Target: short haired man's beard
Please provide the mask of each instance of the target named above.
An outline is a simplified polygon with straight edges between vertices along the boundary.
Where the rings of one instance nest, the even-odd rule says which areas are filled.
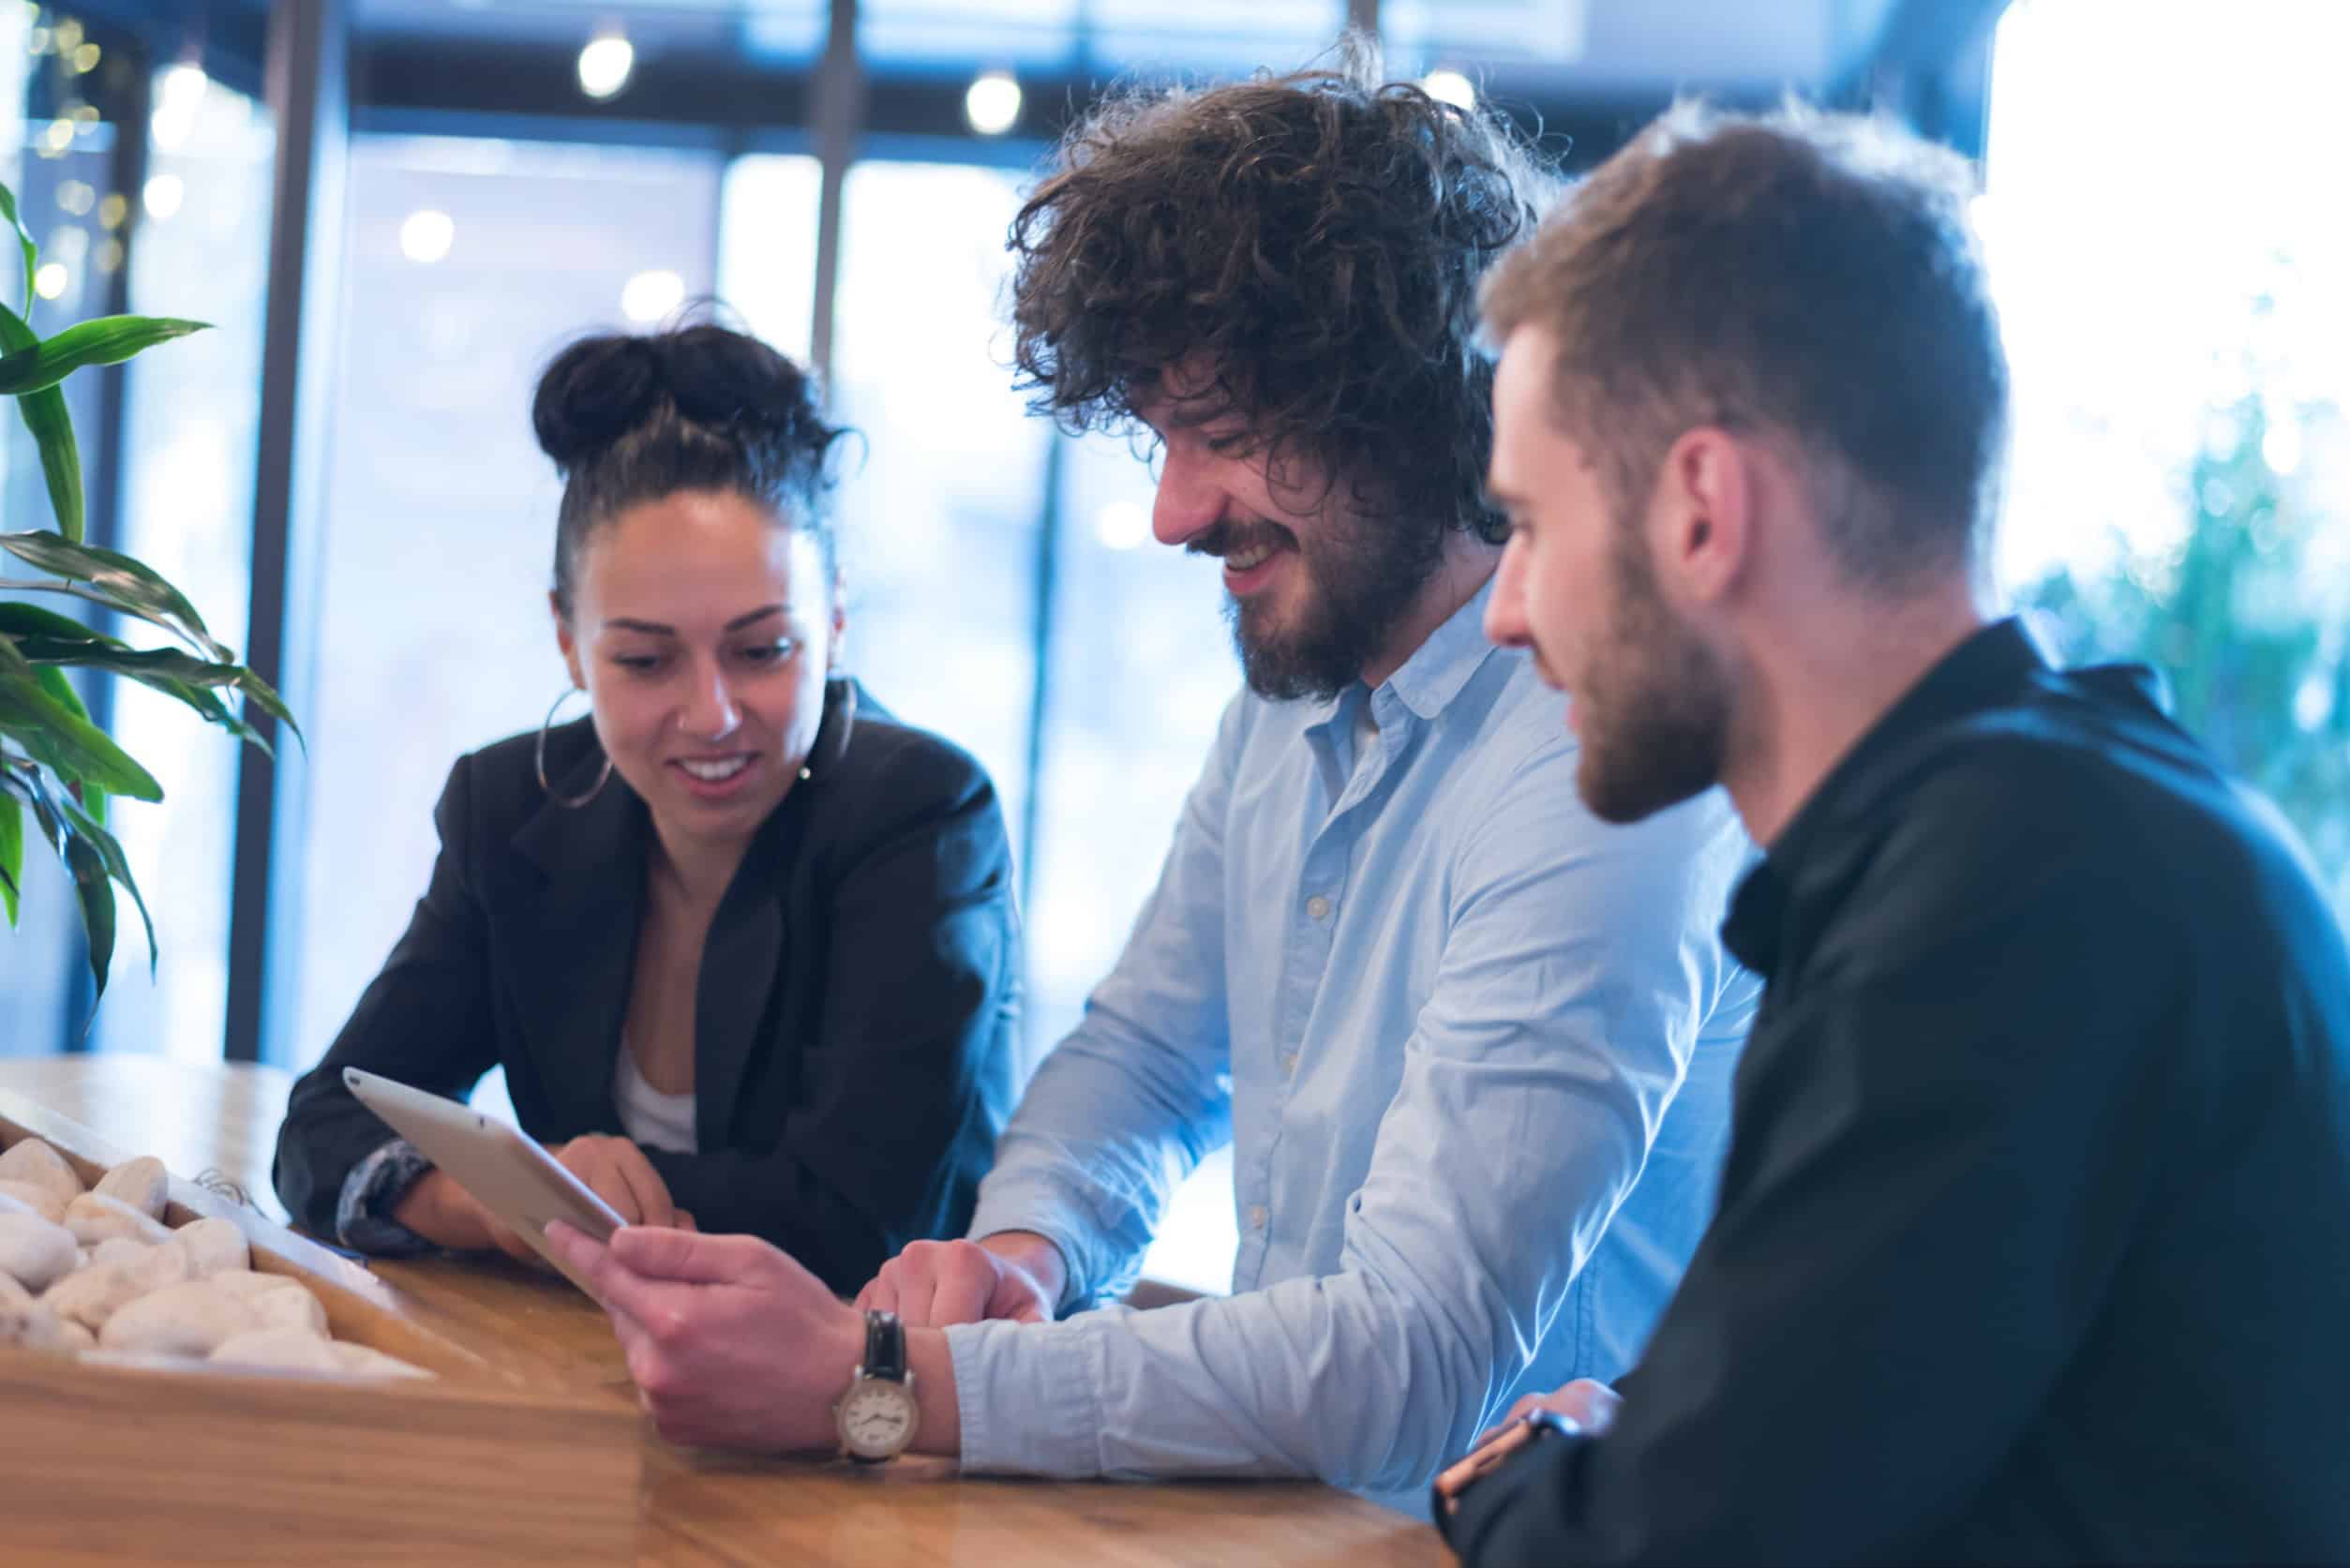
[[[1333,697],[1360,677],[1363,668],[1382,653],[1443,560],[1444,524],[1393,517],[1371,519],[1335,508],[1317,540],[1297,540],[1307,590],[1294,620],[1285,626],[1270,625],[1274,611],[1269,602],[1228,604],[1227,617],[1248,684],[1255,694],[1271,700]],[[1217,554],[1228,553],[1213,535],[1200,543],[1218,545]]]
[[[1610,624],[1594,655],[1587,659],[1576,698],[1581,745],[1577,772],[1578,791],[1595,816],[1612,824],[1632,823],[1699,795],[1720,782],[1726,756],[1731,701],[1730,681],[1717,656],[1684,627],[1665,604],[1628,525],[1620,531]]]

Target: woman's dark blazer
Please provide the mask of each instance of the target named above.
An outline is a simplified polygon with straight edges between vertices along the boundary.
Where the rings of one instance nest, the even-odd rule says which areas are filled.
[[[840,1292],[855,1292],[909,1241],[963,1234],[1017,1089],[1018,923],[1007,836],[989,776],[962,750],[861,704],[853,725],[841,724],[845,682],[835,682],[811,769],[761,828],[711,921],[698,984],[695,1081],[698,1154],[644,1153],[702,1231],[757,1233],[786,1249]],[[557,806],[537,781],[531,735],[460,758],[435,811],[442,849],[410,926],[321,1064],[294,1085],[277,1146],[274,1184],[296,1223],[329,1236],[348,1173],[395,1135],[343,1087],[340,1069],[351,1065],[457,1099],[500,1063],[521,1127],[545,1143],[621,1131],[612,1090],[641,914],[651,819],[617,773],[584,809]],[[593,785],[603,756],[585,719],[548,734],[547,772],[563,797]]]

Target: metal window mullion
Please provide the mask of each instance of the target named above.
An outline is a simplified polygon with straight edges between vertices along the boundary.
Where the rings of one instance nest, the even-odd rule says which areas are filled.
[[[315,715],[314,646],[328,381],[325,372],[342,222],[342,186],[348,129],[348,7],[346,0],[274,0],[268,26],[263,90],[277,131],[265,306],[247,662],[279,690],[297,715]],[[232,1061],[284,1060],[291,1008],[277,993],[290,966],[280,957],[301,939],[301,868],[306,838],[307,781],[300,748],[264,715],[247,713],[277,749],[277,760],[249,746],[242,754],[236,810],[224,1054]]]
[[[834,309],[842,239],[843,200],[846,174],[853,160],[864,100],[857,43],[858,0],[831,0],[827,47],[819,65],[814,99],[816,134],[821,169],[811,338],[811,365],[823,386],[830,387],[834,336]]]

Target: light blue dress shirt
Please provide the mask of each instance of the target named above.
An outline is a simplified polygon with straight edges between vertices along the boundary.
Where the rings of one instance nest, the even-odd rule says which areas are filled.
[[[1026,1229],[1050,1237],[1070,1264],[1066,1309],[1117,1295],[1132,1281],[1173,1185],[1215,1146],[1233,1142],[1240,1238],[1233,1295],[1141,1313],[1108,1307],[1050,1324],[977,1323],[949,1328],[966,1471],[1064,1475],[1309,1474],[1423,1510],[1418,1490],[1522,1392],[1629,1367],[1710,1217],[1727,1133],[1729,1081],[1759,987],[1722,951],[1715,930],[1751,848],[1719,791],[1629,829],[1601,825],[1575,793],[1576,742],[1526,657],[1485,641],[1481,591],[1381,687],[1318,703],[1235,698],[1183,814],[1159,885],[1081,1023],[1039,1068],[982,1187],[971,1235]],[[1355,706],[1370,700],[1376,753],[1353,767]]]

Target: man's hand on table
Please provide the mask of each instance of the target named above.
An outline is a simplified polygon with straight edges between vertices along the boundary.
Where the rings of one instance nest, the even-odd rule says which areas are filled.
[[[644,1403],[664,1438],[690,1445],[778,1451],[831,1448],[837,1442],[832,1406],[846,1389],[866,1345],[864,1314],[832,1296],[821,1281],[783,1251],[757,1238],[631,1226],[601,1245],[559,1220],[546,1232],[557,1252],[587,1277],[609,1316]],[[951,1374],[941,1336],[908,1334],[908,1353],[921,1411],[921,1448],[953,1453],[959,1438]]]
[[[1006,1232],[978,1241],[917,1241],[889,1262],[857,1297],[856,1307],[893,1311],[907,1327],[937,1327],[995,1319],[1049,1323],[1066,1281],[1066,1269],[1058,1248],[1043,1236],[1025,1232]]]

